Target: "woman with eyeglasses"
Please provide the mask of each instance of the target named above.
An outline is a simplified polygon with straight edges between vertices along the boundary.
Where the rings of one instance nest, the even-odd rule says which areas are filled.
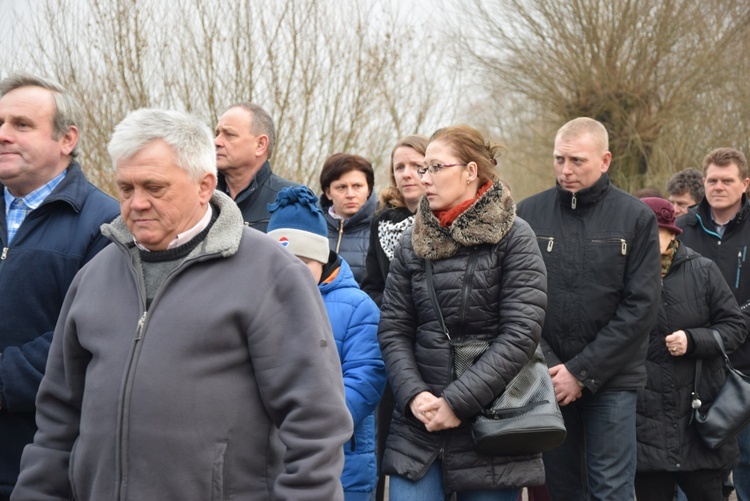
[[[534,233],[526,223],[515,216],[515,205],[506,186],[499,179],[494,168],[501,147],[487,142],[475,128],[461,125],[437,130],[430,139],[419,175],[425,190],[412,227],[405,231],[391,263],[382,303],[379,339],[396,405],[382,463],[384,473],[390,475],[389,501],[440,500],[455,493],[457,501],[516,500],[520,486],[543,484],[544,472],[541,455],[505,457],[477,454],[471,434],[471,420],[506,387],[532,355],[540,339],[546,304],[546,273]],[[451,342],[442,329],[432,302],[424,265],[430,260],[436,299],[451,338],[465,340],[491,340],[490,348],[461,376],[454,380]]]
[[[428,137],[420,135],[409,135],[398,141],[391,154],[390,183],[380,194],[378,207],[370,227],[370,240],[365,265],[365,273],[360,287],[380,306],[386,279],[395,248],[405,230],[413,224],[415,214],[424,189],[417,171],[423,166]],[[394,406],[394,399],[390,388],[387,384],[377,411],[377,450],[379,460],[382,456]],[[384,501],[384,475],[380,472],[378,479],[376,501]]]

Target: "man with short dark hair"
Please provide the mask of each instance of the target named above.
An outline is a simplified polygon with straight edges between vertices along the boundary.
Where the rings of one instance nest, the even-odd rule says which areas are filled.
[[[666,190],[668,195],[668,199],[674,208],[676,218],[687,213],[688,209],[698,204],[704,198],[703,175],[697,169],[691,168],[687,168],[677,172],[671,176],[666,185]]]
[[[606,128],[596,120],[581,117],[567,123],[556,133],[553,162],[558,185],[519,203],[518,213],[535,231],[548,273],[548,305],[542,333],[542,345],[568,433],[564,444],[543,456],[549,493],[553,499],[633,500],[636,465],[636,392],[646,384],[645,360],[648,336],[656,320],[660,291],[660,255],[656,216],[645,204],[612,185],[607,174],[611,161]]]
[[[253,103],[241,102],[232,105],[221,115],[215,130],[215,140],[218,174],[218,189],[232,198],[241,210],[244,221],[250,226],[262,232],[266,231],[270,217],[267,206],[274,202],[279,191],[285,187],[299,185],[273,173],[269,162],[276,144],[276,134],[272,117],[261,107]]]
[[[715,149],[708,153],[703,161],[703,184],[706,194],[701,202],[675,223],[684,231],[678,238],[688,246],[704,256],[716,262],[742,310],[747,324],[750,329],[750,277],[748,273],[748,252],[750,245],[750,203],[745,193],[750,185],[748,165],[745,155],[737,149],[724,147]],[[750,427],[739,434],[740,456],[740,465],[734,470],[733,479],[738,498],[742,500],[750,499]],[[729,356],[734,367],[746,374],[750,374],[750,342],[747,341]]]
[[[88,182],[76,158],[80,121],[78,105],[69,92],[55,82],[29,75],[16,74],[0,82],[0,182],[5,202],[0,221],[0,373],[0,500],[7,500],[17,479],[22,448],[32,441],[36,429],[34,414],[37,390],[44,371],[53,330],[66,292],[77,271],[109,242],[98,231],[101,224],[111,221],[117,214],[117,203]]]
[[[121,215],[101,230],[112,242],[76,276],[65,299],[50,351],[50,360],[36,400],[39,431],[24,453],[13,500],[65,499],[200,500],[218,499],[267,500],[344,500],[340,480],[343,464],[343,445],[352,438],[352,421],[346,405],[340,364],[327,313],[307,266],[265,235],[244,227],[238,207],[224,194],[216,190],[215,150],[209,129],[192,116],[176,111],[142,109],[129,114],[116,128],[108,148],[115,170]]]

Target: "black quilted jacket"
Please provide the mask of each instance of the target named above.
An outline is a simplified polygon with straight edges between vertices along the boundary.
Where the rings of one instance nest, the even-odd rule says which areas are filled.
[[[742,343],[746,336],[745,322],[735,299],[714,262],[681,245],[678,249],[672,265],[664,279],[657,325],[650,334],[646,365],[648,378],[646,388],[639,391],[637,409],[638,471],[693,471],[701,469],[728,469],[737,463],[738,451],[736,440],[714,451],[705,447],[690,422],[696,358],[703,358],[702,374],[698,394],[706,409],[713,401],[725,379],[725,369],[719,348],[713,337],[712,330],[718,330],[727,351],[733,351]],[[669,354],[664,341],[665,336],[680,329],[685,330],[691,338],[691,350],[684,356],[674,357]]]
[[[382,306],[379,339],[396,403],[383,461],[384,473],[419,479],[438,456],[442,457],[444,485],[448,491],[500,488],[541,484],[545,479],[540,456],[512,457],[483,456],[476,453],[470,431],[470,418],[499,394],[528,360],[539,342],[546,304],[546,277],[544,265],[533,232],[525,222],[515,217],[515,207],[506,190],[499,182],[485,193],[448,228],[441,227],[423,198],[413,227],[406,231],[395,254],[386,283]],[[449,341],[441,330],[426,287],[424,271],[425,258],[432,259],[436,293],[446,324],[453,338],[488,338],[494,340],[490,348],[459,380],[452,381],[452,357]],[[444,397],[462,423],[459,428],[431,433],[411,414],[407,403],[422,390]]]

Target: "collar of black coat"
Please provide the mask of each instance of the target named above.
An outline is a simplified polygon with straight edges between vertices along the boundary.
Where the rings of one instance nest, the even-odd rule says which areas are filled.
[[[610,180],[607,173],[603,173],[597,182],[592,186],[573,193],[564,189],[558,184],[556,184],[558,199],[563,206],[574,209],[596,204],[605,196],[611,185]],[[576,198],[576,202],[575,207],[572,202],[574,194]]]
[[[235,198],[235,203],[240,203],[251,196],[272,174],[271,166],[268,160],[267,160],[256,173],[247,186],[240,191]],[[218,172],[217,177],[217,190],[229,195],[229,193],[224,175]]]
[[[494,181],[493,186],[460,215],[455,220],[449,228],[442,227],[437,218],[433,215],[426,197],[422,197],[415,219],[412,241],[415,254],[422,259],[444,259],[455,255],[461,247],[468,247],[484,244],[498,244],[512,227],[516,214],[516,207],[507,188],[499,181]]]
[[[727,230],[742,223],[750,214],[750,202],[745,194],[743,194],[741,200],[740,208],[733,218],[726,224]],[[709,222],[713,221],[710,206],[705,196],[694,209],[690,209],[688,214],[694,214],[699,216],[705,222]],[[697,219],[693,217],[686,223],[695,225],[697,223]]]

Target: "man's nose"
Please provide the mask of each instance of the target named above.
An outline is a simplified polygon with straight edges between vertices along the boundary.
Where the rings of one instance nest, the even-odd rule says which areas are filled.
[[[6,122],[1,124],[0,125],[0,142],[6,143],[8,142],[12,142],[13,137],[10,135],[11,125]]]

